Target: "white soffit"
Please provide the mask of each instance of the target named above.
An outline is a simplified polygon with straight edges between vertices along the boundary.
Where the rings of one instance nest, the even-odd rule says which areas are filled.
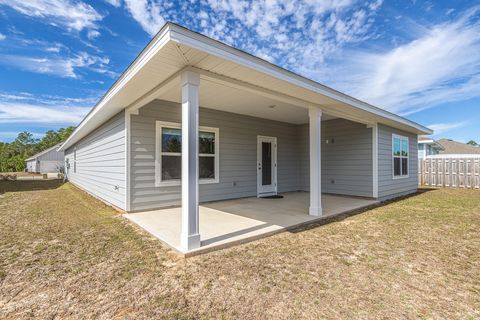
[[[265,97],[254,93],[216,83],[203,76],[200,83],[199,98],[199,106],[222,111],[241,114],[256,117],[297,124],[308,123],[308,110],[301,107]],[[180,103],[181,99],[180,88],[172,85],[169,90],[162,94],[154,98],[169,101]]]
[[[362,102],[276,66],[258,58],[197,33],[168,22],[120,77],[79,125],[75,131],[65,143],[61,146],[60,150],[64,150],[85,136],[110,118],[136,101],[187,66],[191,66],[277,92],[298,99],[306,104],[298,107],[307,107],[311,104],[321,107],[327,113],[337,116],[345,115],[352,119],[357,118],[365,122],[379,122],[390,126],[419,134],[432,134],[431,130],[414,122]]]

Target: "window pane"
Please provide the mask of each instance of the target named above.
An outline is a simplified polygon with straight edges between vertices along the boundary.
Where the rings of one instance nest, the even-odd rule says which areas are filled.
[[[406,158],[402,158],[402,175],[408,175],[408,159]]]
[[[215,158],[213,157],[199,157],[199,178],[202,179],[214,179],[215,177]]]
[[[162,128],[162,151],[165,152],[181,152],[181,130],[179,129],[167,128]]]
[[[401,170],[400,166],[401,162],[400,163],[400,158],[395,157],[394,160],[394,176],[400,176],[401,174]]]
[[[199,153],[208,154],[214,154],[215,152],[215,133],[211,132],[199,132]]]
[[[406,140],[402,140],[402,156],[408,156],[408,141]]]
[[[399,138],[394,138],[393,141],[393,155],[396,156],[400,156],[400,150],[401,148],[400,143],[401,143]]]
[[[272,144],[269,142],[262,142],[262,185],[271,185],[272,183],[272,151],[271,153],[272,148]]]
[[[181,177],[181,156],[162,156],[162,180],[169,180],[180,179]]]

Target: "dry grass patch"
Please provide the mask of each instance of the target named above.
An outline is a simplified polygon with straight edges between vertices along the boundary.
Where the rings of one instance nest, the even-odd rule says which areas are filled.
[[[31,172],[18,171],[20,172],[0,172],[1,175],[15,175],[20,177],[21,176],[40,176],[43,174]]]
[[[247,319],[270,318],[465,318],[480,318],[480,192],[465,190],[438,190],[426,192],[352,216],[339,218],[324,225],[280,234],[248,244],[187,259],[180,258],[155,240],[127,222],[118,213],[68,184],[35,191],[4,191],[0,198],[0,318],[206,318],[238,318]]]

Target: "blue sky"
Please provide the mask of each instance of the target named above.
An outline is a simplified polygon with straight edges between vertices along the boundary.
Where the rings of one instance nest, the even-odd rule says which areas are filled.
[[[0,141],[12,141],[19,131],[27,130],[39,137],[47,130],[77,124],[167,20],[175,22],[258,56],[329,86],[433,128],[437,138],[446,137],[461,141],[480,140],[480,5],[475,1],[409,1],[301,0],[294,2],[277,0],[241,1],[212,0],[190,1],[114,0],[96,1],[74,0],[0,0]]]

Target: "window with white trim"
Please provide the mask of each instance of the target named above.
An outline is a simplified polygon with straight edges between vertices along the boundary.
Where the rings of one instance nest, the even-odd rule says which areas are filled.
[[[179,185],[181,178],[181,125],[176,123],[157,121],[156,130],[156,186],[166,186]],[[203,184],[208,183],[219,183],[219,128],[201,127],[199,129],[199,183]]]
[[[392,145],[393,167],[393,177],[396,178],[408,177],[409,173],[409,142],[408,137],[393,134],[392,139]]]

